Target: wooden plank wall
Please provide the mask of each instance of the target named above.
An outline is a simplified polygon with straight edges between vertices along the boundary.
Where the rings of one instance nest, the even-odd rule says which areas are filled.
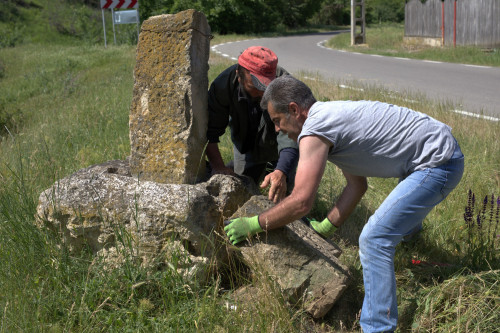
[[[500,0],[456,0],[456,45],[474,45],[491,47],[496,46],[500,46]],[[427,0],[423,4],[421,0],[410,0],[406,2],[405,11],[405,36],[410,37],[419,37],[442,38],[442,0]],[[444,5],[445,19],[444,17],[445,27],[444,41],[445,45],[453,45],[454,27],[454,8],[455,0],[445,0]]]

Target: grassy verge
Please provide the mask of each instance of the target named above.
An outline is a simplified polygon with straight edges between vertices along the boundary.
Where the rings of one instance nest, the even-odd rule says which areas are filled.
[[[483,50],[482,48],[470,46],[444,47],[433,47],[406,43],[403,41],[404,33],[404,24],[382,24],[376,25],[368,26],[366,30],[366,45],[350,46],[350,34],[346,33],[335,36],[326,43],[327,47],[355,52],[407,58],[448,62],[471,64],[489,66],[500,66],[500,49],[495,49]]]
[[[341,301],[323,321],[313,322],[299,310],[287,306],[269,278],[262,272],[256,283],[261,301],[254,308],[232,310],[226,306],[228,294],[216,279],[209,285],[202,286],[184,279],[173,270],[151,271],[131,261],[115,269],[108,269],[103,262],[87,253],[77,255],[69,253],[56,237],[34,226],[34,217],[39,193],[59,179],[81,168],[108,160],[125,158],[129,153],[128,116],[132,92],[135,49],[129,46],[88,46],[27,44],[18,47],[0,50],[0,57],[5,69],[0,81],[1,107],[14,115],[0,138],[0,313],[0,332],[81,332],[85,331],[190,332],[196,331],[235,332],[304,332],[359,332],[358,315],[363,297],[361,269],[357,252],[357,237],[367,219],[394,186],[396,180],[370,179],[368,192],[352,216],[340,230],[335,239],[344,249],[342,259],[353,272],[353,283]],[[494,332],[500,321],[498,239],[498,229],[478,228],[465,223],[463,216],[470,189],[478,196],[475,213],[481,215],[482,197],[500,194],[500,143],[494,139],[500,131],[500,124],[478,119],[471,119],[447,112],[450,106],[432,104],[418,96],[397,96],[377,87],[344,90],[338,82],[325,82],[319,77],[305,80],[319,99],[375,99],[406,106],[428,114],[450,125],[467,158],[464,178],[458,188],[426,218],[420,240],[398,246],[395,267],[397,276],[400,318],[399,331],[471,331]],[[343,185],[343,177],[336,167],[328,165],[312,215],[321,219],[338,196]],[[209,76],[210,81],[232,62],[211,53]],[[221,143],[224,159],[231,159],[231,145],[227,134]],[[490,245],[466,247],[472,239],[492,238]],[[495,211],[491,221],[483,223],[495,226]],[[183,258],[173,258],[172,262],[182,262]],[[217,35],[212,44],[222,41]],[[302,75],[314,78],[309,72]]]

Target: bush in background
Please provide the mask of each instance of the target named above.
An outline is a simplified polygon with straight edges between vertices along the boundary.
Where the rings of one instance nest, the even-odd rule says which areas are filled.
[[[273,0],[269,1],[261,0],[206,0],[202,1],[188,0],[142,0],[140,3],[140,9],[141,20],[145,20],[152,15],[174,13],[191,8],[203,12],[206,16],[213,32],[217,32],[222,34],[235,33],[258,33],[275,31],[281,27],[294,28],[301,27],[307,24],[307,20],[320,10],[321,0]]]

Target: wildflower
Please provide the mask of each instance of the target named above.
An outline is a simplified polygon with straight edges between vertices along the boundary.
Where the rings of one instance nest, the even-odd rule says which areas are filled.
[[[473,225],[474,205],[475,197],[473,192],[469,188],[468,197],[468,202],[466,208],[465,206],[464,220],[466,224],[468,227],[472,227]]]

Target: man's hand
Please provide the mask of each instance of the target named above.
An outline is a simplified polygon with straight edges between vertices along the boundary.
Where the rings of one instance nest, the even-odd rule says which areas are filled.
[[[212,170],[210,176],[217,174],[235,175],[234,171],[230,168],[226,167],[222,158],[220,151],[218,147],[218,143],[208,143],[206,149],[206,154]]]
[[[311,228],[324,238],[331,238],[337,228],[330,222],[328,218],[325,218],[322,222],[312,219],[307,219]]]
[[[233,176],[236,175],[232,169],[223,165],[223,166],[216,168],[215,169],[212,165],[211,177],[212,176],[216,174],[233,175]]]
[[[283,199],[286,195],[287,188],[286,179],[286,175],[280,170],[275,170],[266,176],[260,187],[265,188],[271,185],[269,191],[268,196],[269,200],[271,200],[275,203],[277,203]]]
[[[225,225],[224,230],[229,238],[230,242],[234,245],[244,240],[248,237],[250,237],[258,233],[263,231],[260,225],[258,220],[258,216],[254,216],[252,217],[244,217],[238,218],[224,222]]]

